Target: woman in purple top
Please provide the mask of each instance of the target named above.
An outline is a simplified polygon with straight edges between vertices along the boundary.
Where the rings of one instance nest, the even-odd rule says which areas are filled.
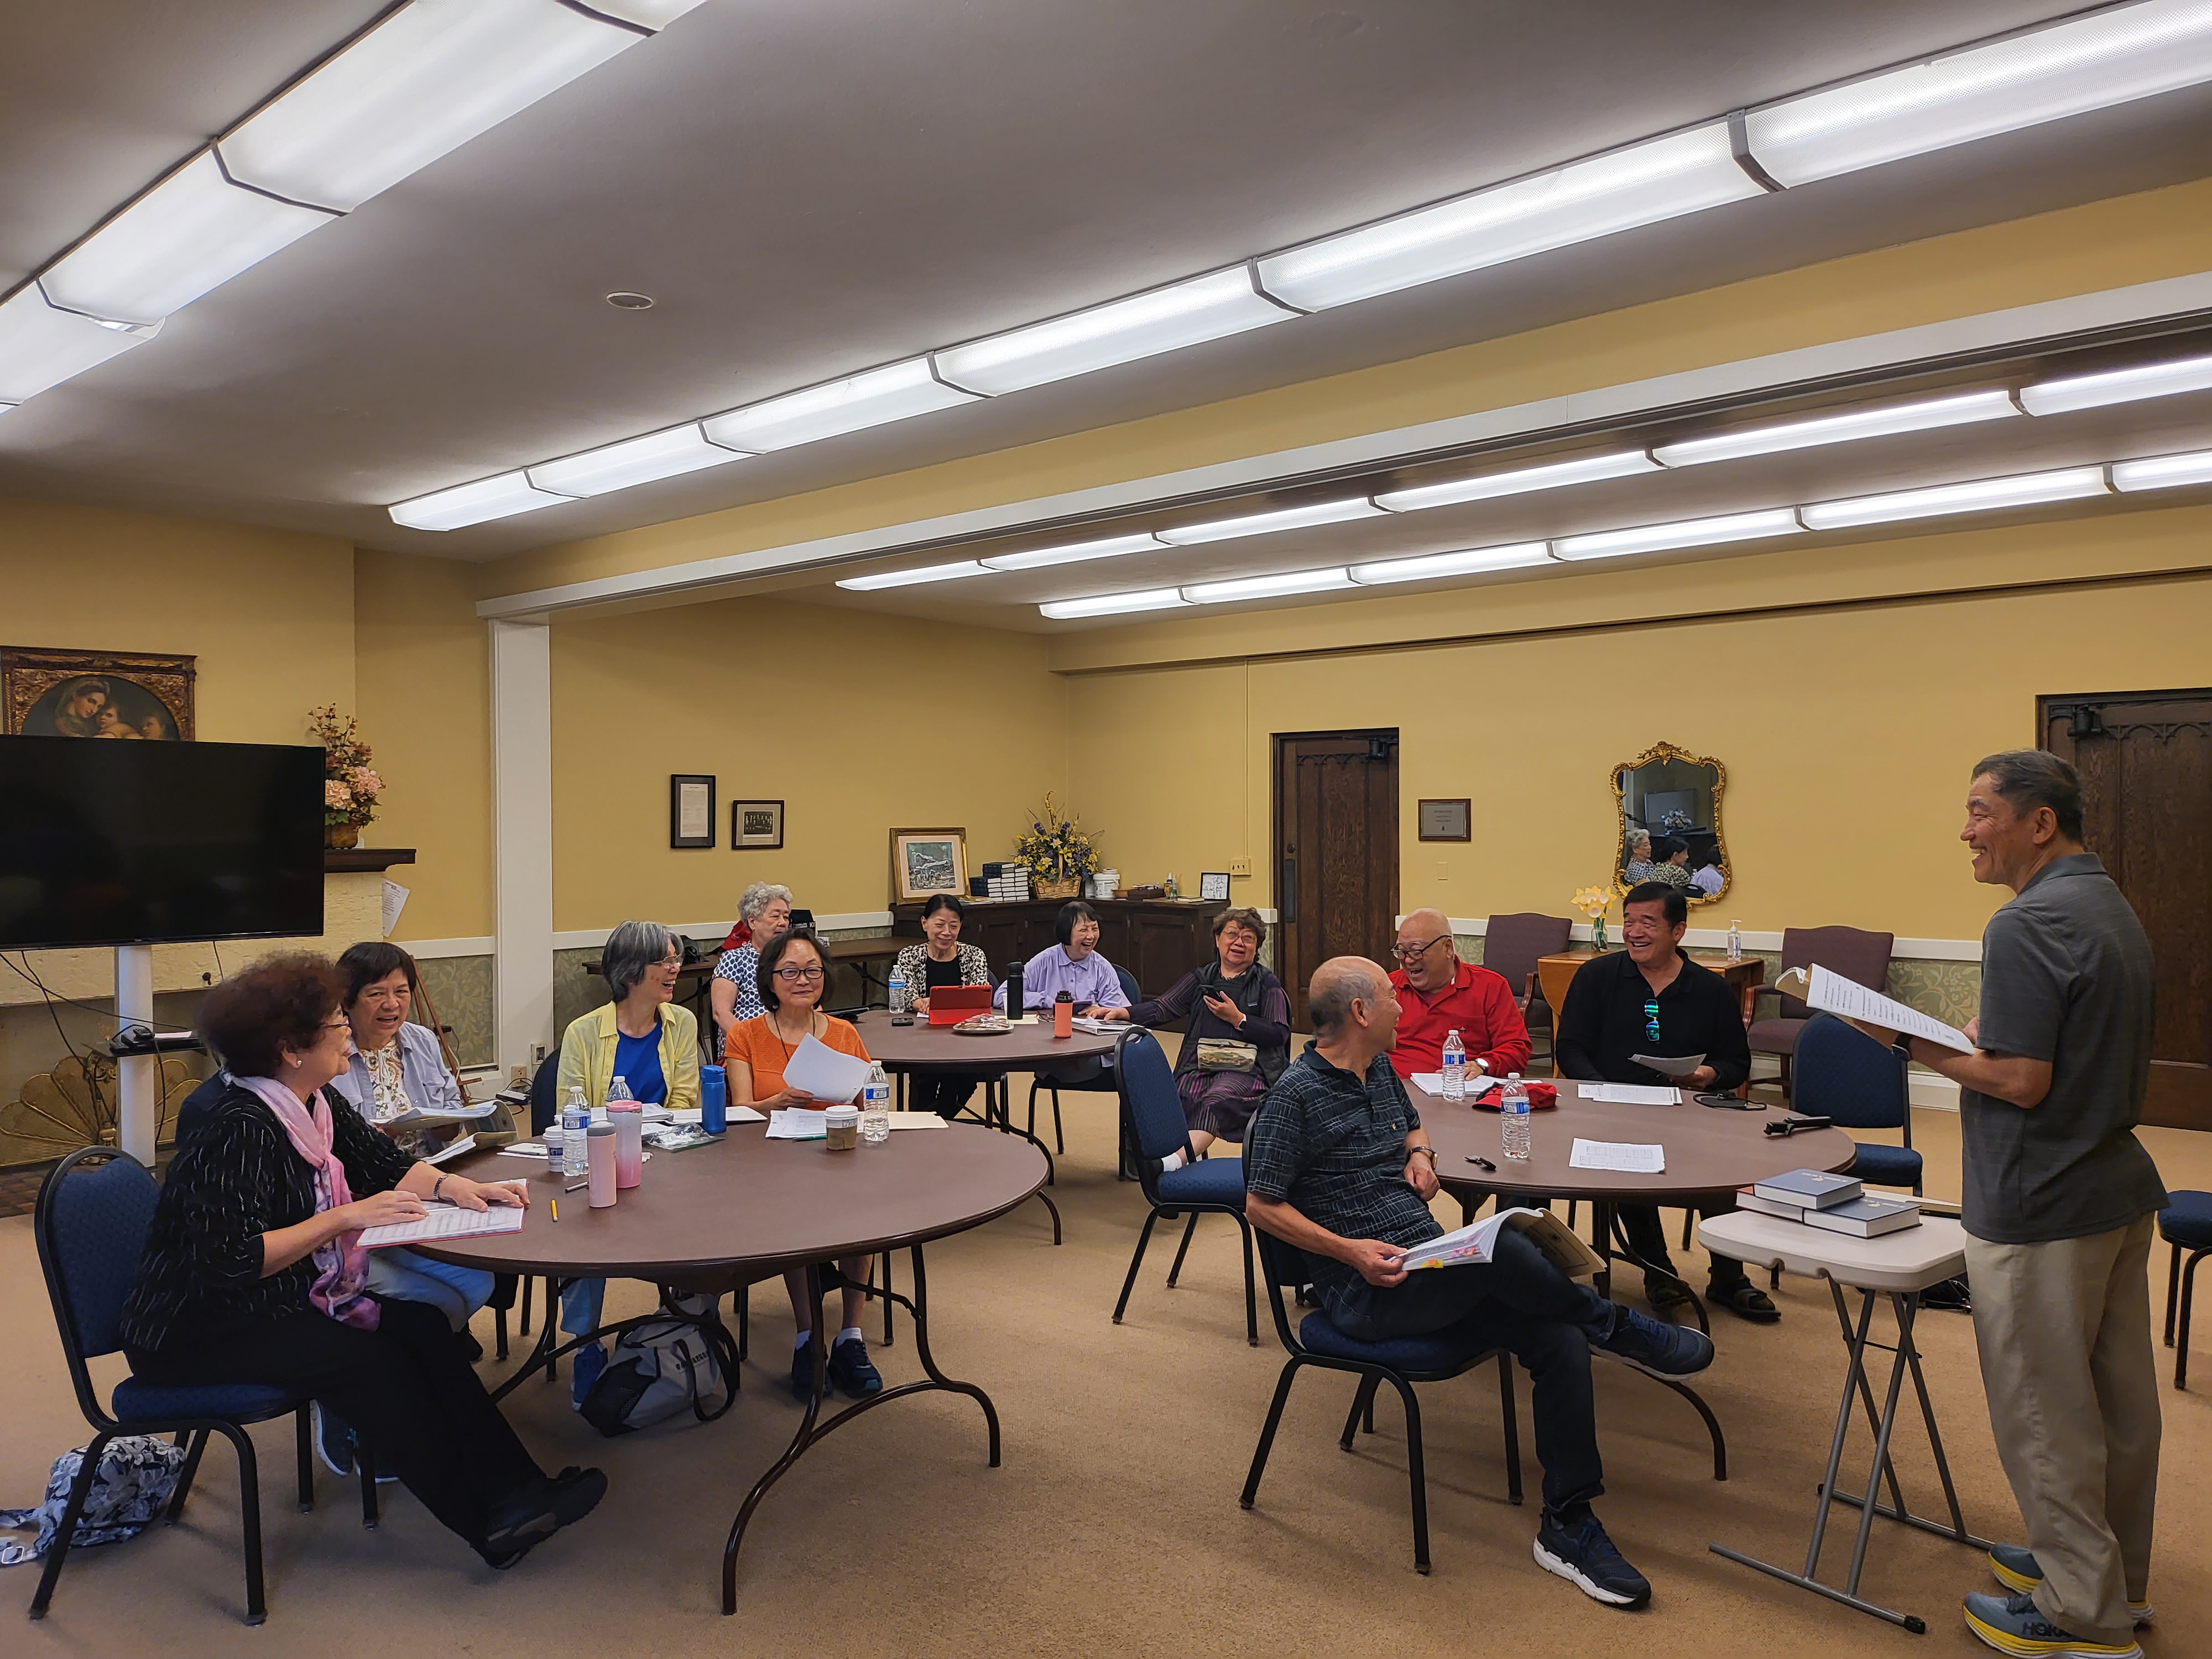
[[[1024,967],[1024,1009],[1049,1009],[1063,989],[1072,994],[1077,1014],[1104,1019],[1126,1019],[1128,1016],[1128,999],[1113,967],[1097,950],[1101,928],[1095,911],[1086,902],[1074,901],[1062,906],[1055,919],[1056,945],[1035,955]],[[995,1000],[1003,1006],[1006,989],[1000,986]]]
[[[1291,1013],[1287,996],[1277,975],[1257,961],[1267,925],[1255,910],[1235,907],[1220,914],[1213,926],[1218,960],[1185,975],[1162,997],[1139,1004],[1126,1015],[1132,1023],[1150,1027],[1189,1017],[1175,1069],[1194,1152],[1203,1152],[1217,1138],[1241,1144],[1250,1118],[1288,1063]]]

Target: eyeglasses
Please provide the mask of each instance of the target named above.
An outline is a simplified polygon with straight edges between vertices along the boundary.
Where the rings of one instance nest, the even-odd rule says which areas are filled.
[[[1449,935],[1440,935],[1425,943],[1418,945],[1399,945],[1395,946],[1391,953],[1395,959],[1408,962],[1419,959],[1426,951],[1444,941]]]
[[[795,983],[818,981],[824,977],[824,969],[819,966],[801,968],[780,968],[774,970],[773,976],[789,983]]]
[[[671,956],[663,958],[655,965],[661,969],[679,972],[684,964],[681,956]]]
[[[1659,1018],[1659,1004],[1655,998],[1646,1001],[1644,1006],[1646,1024],[1645,1028],[1648,1041],[1656,1045],[1661,1039],[1661,1028]]]
[[[350,1022],[342,1016],[323,1024],[319,1029],[325,1030],[338,1030],[350,1033]]]

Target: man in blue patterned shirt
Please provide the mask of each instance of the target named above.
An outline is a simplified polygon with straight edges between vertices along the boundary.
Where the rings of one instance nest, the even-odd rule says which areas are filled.
[[[1312,980],[1308,1006],[1316,1036],[1270,1091],[1248,1132],[1244,1154],[1249,1221],[1306,1254],[1321,1306],[1331,1323],[1358,1342],[1449,1334],[1457,1346],[1511,1351],[1532,1376],[1537,1450],[1544,1469],[1544,1511],[1534,1552],[1538,1563],[1606,1604],[1633,1607],[1648,1603],[1651,1586],[1613,1547],[1589,1506],[1604,1488],[1595,1430],[1589,1352],[1593,1346],[1654,1375],[1674,1378],[1702,1370],[1713,1358],[1711,1340],[1613,1304],[1565,1274],[1518,1231],[1500,1231],[1491,1261],[1408,1273],[1401,1263],[1407,1250],[1443,1232],[1427,1206],[1438,1191],[1434,1152],[1389,1059],[1400,1010],[1385,970],[1363,957],[1336,957],[1322,964]]]

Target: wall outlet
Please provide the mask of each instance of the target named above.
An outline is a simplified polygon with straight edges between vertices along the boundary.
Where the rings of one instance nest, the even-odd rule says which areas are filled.
[[[1232,878],[1249,878],[1252,873],[1252,861],[1248,856],[1231,859],[1229,862],[1229,872]]]

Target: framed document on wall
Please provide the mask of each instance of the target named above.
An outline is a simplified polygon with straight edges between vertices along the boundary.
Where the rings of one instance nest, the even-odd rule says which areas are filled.
[[[1471,840],[1471,798],[1422,799],[1418,801],[1418,836],[1422,842],[1468,842]]]
[[[780,849],[783,847],[784,801],[781,800],[732,800],[731,805],[731,847],[732,850]]]
[[[715,845],[714,777],[709,775],[671,775],[670,845],[672,848],[711,848]]]

